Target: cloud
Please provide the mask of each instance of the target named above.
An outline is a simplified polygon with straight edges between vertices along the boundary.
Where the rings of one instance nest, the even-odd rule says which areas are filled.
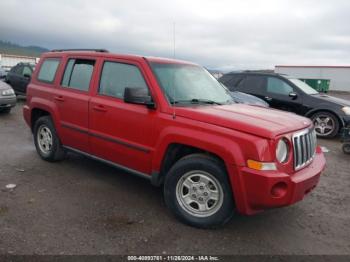
[[[173,27],[175,23],[176,58],[194,61],[210,68],[225,69],[245,69],[272,68],[277,64],[350,64],[350,17],[348,13],[350,2],[344,0],[322,1],[310,0],[306,1],[300,0],[288,1],[280,0],[212,1],[208,0],[136,1],[101,0],[97,1],[69,0],[58,1],[48,0],[27,1],[21,0],[13,0],[0,2],[2,13],[0,20],[0,38],[24,44],[41,45],[48,48],[106,48],[114,52],[173,57]]]

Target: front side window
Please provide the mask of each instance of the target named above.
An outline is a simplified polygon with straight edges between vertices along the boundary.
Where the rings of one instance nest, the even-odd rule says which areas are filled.
[[[300,80],[299,79],[289,78],[289,82],[290,81],[303,91],[305,93],[310,95],[314,95],[320,93],[314,89],[310,86],[304,82]]]
[[[99,90],[99,94],[110,96],[118,98],[124,98],[124,91],[126,87],[133,88],[143,88],[148,89],[145,81],[140,71],[137,66],[115,62],[105,62],[103,68],[100,83]]]
[[[293,89],[289,84],[282,80],[278,78],[274,77],[268,77],[267,86],[267,92],[272,94],[283,95],[289,95],[292,91],[293,93]]]
[[[38,80],[41,81],[51,83],[53,82],[59,65],[60,61],[59,59],[54,58],[48,58],[42,63],[38,76]]]
[[[200,66],[183,64],[152,63],[151,64],[152,68],[158,80],[159,84],[163,90],[169,102],[173,104],[200,103],[207,104],[226,104],[233,103],[232,97],[230,96],[229,91],[214,78],[210,73]]]
[[[26,66],[25,66],[23,70],[23,71],[22,75],[25,76],[26,75],[31,76],[32,75],[32,71],[30,67]]]
[[[61,86],[76,89],[82,91],[88,91],[89,89],[91,79],[94,67],[95,62],[94,60],[78,59],[70,59],[67,64],[66,67],[62,81]]]

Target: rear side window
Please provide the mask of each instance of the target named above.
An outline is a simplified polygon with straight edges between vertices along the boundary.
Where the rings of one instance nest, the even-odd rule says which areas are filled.
[[[42,63],[38,76],[38,80],[44,82],[52,83],[53,82],[59,65],[60,61],[59,59],[54,59],[50,58],[48,59],[44,59],[46,60]]]
[[[227,82],[226,86],[228,86],[230,90],[230,91],[234,91],[238,88],[240,88],[242,83],[244,82],[242,82],[244,78],[244,76],[242,75],[233,75],[231,79]]]
[[[219,79],[220,82],[226,85],[226,83],[228,83],[231,79],[233,76],[229,74],[225,74],[227,75],[224,75],[220,78]]]
[[[67,64],[66,67],[62,81],[62,86],[65,87],[76,89],[82,91],[88,91],[89,89],[91,79],[95,63],[95,61],[93,60],[79,59],[70,59]]]
[[[247,76],[244,82],[244,88],[241,89],[240,91],[241,91],[252,94],[263,94],[265,93],[266,79],[264,76]]]
[[[62,86],[71,88],[76,89],[82,91],[88,91],[89,89],[92,73],[94,70],[95,62],[94,60],[80,59],[69,59],[69,60],[66,67],[62,81]]]
[[[105,62],[103,68],[101,77],[99,90],[99,94],[120,98],[124,98],[124,91],[126,87],[135,88],[143,88],[148,89],[144,79],[140,71],[137,67],[133,65],[114,62]]]

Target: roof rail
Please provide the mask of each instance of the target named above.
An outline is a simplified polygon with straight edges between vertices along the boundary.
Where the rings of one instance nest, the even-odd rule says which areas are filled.
[[[109,51],[105,49],[56,49],[49,51],[52,52],[57,52],[72,51],[90,51],[97,52],[108,53]]]

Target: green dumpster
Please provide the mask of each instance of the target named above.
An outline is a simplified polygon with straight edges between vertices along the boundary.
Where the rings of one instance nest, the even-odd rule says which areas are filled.
[[[322,92],[327,93],[329,90],[330,84],[330,80],[328,79],[299,79],[304,82],[319,92]]]

